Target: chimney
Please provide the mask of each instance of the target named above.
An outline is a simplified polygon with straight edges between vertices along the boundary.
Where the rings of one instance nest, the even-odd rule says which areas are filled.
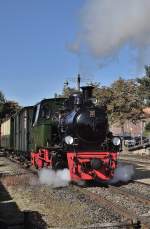
[[[87,102],[91,97],[92,99],[93,91],[94,87],[92,86],[83,86],[85,87],[81,87],[83,95],[84,101],[85,102]]]
[[[81,79],[80,74],[78,74],[77,79],[77,90],[80,91],[80,87]]]

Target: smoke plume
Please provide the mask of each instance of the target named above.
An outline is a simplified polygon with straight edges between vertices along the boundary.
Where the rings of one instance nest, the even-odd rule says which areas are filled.
[[[150,28],[149,24],[150,18],[150,0],[86,0],[83,8],[81,11],[81,28],[76,40],[70,49],[76,53],[88,52],[95,58],[101,59],[110,58],[116,56],[123,47],[129,46],[132,51],[136,51],[136,55],[135,59],[141,60],[143,58],[144,54],[150,46]]]
[[[118,182],[127,182],[131,180],[135,172],[134,169],[133,165],[121,165],[121,163],[115,171],[113,179],[110,182],[110,184],[114,184]]]
[[[40,184],[42,184],[50,186],[54,188],[60,187],[64,187],[68,185],[69,185],[70,179],[71,181],[70,174],[70,173],[68,169],[60,170],[56,171],[49,169],[45,169],[45,168],[40,171],[39,172],[39,180]]]

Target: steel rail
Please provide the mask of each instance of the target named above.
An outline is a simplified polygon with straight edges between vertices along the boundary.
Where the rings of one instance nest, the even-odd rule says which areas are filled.
[[[120,228],[124,229],[127,228],[125,229],[129,228],[127,229],[132,228],[137,228],[135,229],[141,228],[141,226],[140,221],[135,222],[137,223],[132,223],[129,221],[123,221],[125,222],[117,223],[99,223],[88,225],[84,225],[65,227],[58,227],[48,226],[48,228],[46,229],[94,229],[109,228],[107,229],[112,228],[110,229],[114,228],[117,229],[115,228],[122,229]]]
[[[135,163],[139,164],[150,165],[150,161],[148,162],[136,160],[134,159],[133,161],[132,159],[130,160],[131,159],[119,158],[119,162],[125,162],[129,163],[127,162],[131,163]]]
[[[146,186],[150,187],[150,183],[146,183],[143,181],[138,180],[134,180],[133,183],[141,184]]]
[[[94,193],[90,191],[85,188],[83,188],[75,187],[75,191],[78,191],[86,196],[88,196],[90,200],[94,201],[98,204],[99,204],[104,207],[106,207],[113,210],[113,211],[121,216],[124,220],[129,222],[132,227],[128,227],[130,228],[134,228],[149,229],[150,227],[150,219],[149,215],[148,217],[139,216],[132,210],[126,209],[120,205],[117,204],[105,198],[99,194],[95,193]],[[134,226],[137,225],[139,226]]]
[[[131,222],[136,222],[138,217],[136,213],[133,211],[126,209],[123,207],[105,198],[99,194],[95,193],[94,193],[90,191],[85,188],[74,187],[74,190],[77,191],[78,191],[86,196],[87,196],[91,199],[90,200],[97,202],[96,203],[101,205],[102,206],[107,207],[113,209],[113,211],[117,213],[118,213],[121,217],[122,215],[125,220],[131,220]]]
[[[134,200],[136,199],[137,200],[141,202],[145,205],[149,205],[150,207],[150,199],[149,199],[145,197],[144,196],[144,195],[130,191],[127,190],[127,189],[120,187],[110,186],[111,191],[117,193],[118,193],[125,196],[129,197]]]

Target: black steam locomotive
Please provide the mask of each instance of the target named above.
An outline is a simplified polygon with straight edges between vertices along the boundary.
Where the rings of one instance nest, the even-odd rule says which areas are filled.
[[[121,139],[113,136],[109,129],[107,116],[105,108],[96,105],[95,100],[92,96],[93,86],[87,86],[82,88],[82,91],[72,95],[67,99],[60,98],[48,99],[43,100],[33,107],[25,107],[18,113],[2,124],[1,129],[1,137],[2,147],[6,149],[10,153],[16,154],[21,161],[30,160],[32,165],[39,169],[46,167],[51,167],[56,170],[68,168],[70,170],[71,180],[93,180],[98,179],[104,181],[111,179],[113,177],[114,171],[117,165],[117,154],[121,149]],[[9,148],[7,145],[5,139],[5,126],[7,122],[10,122],[10,137]],[[8,141],[8,134],[7,136],[7,143]]]

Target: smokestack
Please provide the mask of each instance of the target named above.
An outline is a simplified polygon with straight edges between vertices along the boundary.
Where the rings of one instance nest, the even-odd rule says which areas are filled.
[[[77,81],[77,90],[80,91],[80,87],[81,79],[80,74],[78,74]]]
[[[84,101],[85,102],[87,102],[91,97],[92,99],[93,91],[94,87],[92,86],[83,86],[85,87],[81,87],[83,95]]]

